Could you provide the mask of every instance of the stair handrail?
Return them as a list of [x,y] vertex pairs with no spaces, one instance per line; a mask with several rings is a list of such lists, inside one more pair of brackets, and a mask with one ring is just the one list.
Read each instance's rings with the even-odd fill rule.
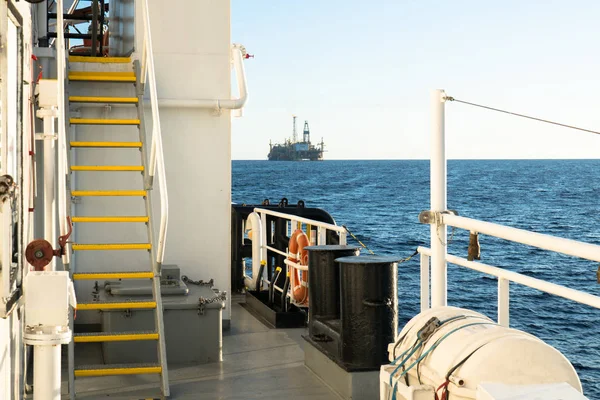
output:
[[[68,201],[67,194],[66,177],[68,173],[68,152],[66,144],[66,130],[65,123],[67,113],[65,109],[66,61],[66,54],[64,32],[64,15],[63,0],[57,0],[57,39],[55,42],[57,66],[58,108],[57,160],[58,172],[58,205],[59,227],[60,235],[66,235],[69,229],[67,218],[68,214]],[[63,253],[62,259],[63,265],[68,266],[70,262],[70,253],[68,250]]]
[[142,15],[144,30],[144,41],[142,51],[141,74],[140,80],[144,85],[147,83],[149,89],[152,121],[152,143],[151,147],[148,173],[151,183],[157,171],[161,203],[161,216],[158,241],[157,246],[156,261],[161,265],[163,261],[168,221],[168,198],[161,129],[160,122],[157,93],[155,71],[154,57],[152,47],[152,41],[150,29],[150,18],[148,0],[142,0]]

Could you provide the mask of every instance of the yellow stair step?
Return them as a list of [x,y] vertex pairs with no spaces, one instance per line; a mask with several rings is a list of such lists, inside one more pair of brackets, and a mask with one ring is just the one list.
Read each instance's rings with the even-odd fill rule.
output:
[[74,81],[85,81],[108,82],[136,82],[136,78],[134,72],[101,72],[79,71],[70,71],[68,76],[69,80]]
[[86,217],[72,217],[72,223],[93,223],[98,222],[102,223],[119,222],[142,222],[144,223],[149,222],[149,218],[145,216],[113,216],[107,217],[91,216]]
[[156,309],[156,301],[126,301],[124,302],[104,302],[82,303],[77,304],[77,310],[109,310],[107,309],[115,310],[138,309]]
[[72,278],[74,280],[100,280],[105,279],[109,280],[114,279],[152,279],[154,276],[152,272],[93,272],[91,273],[73,273]]
[[142,142],[84,142],[72,141],[70,143],[71,147],[92,148],[142,148]]
[[146,190],[109,190],[87,191],[75,191],[71,191],[72,196],[80,197],[87,196],[144,196],[148,195]]
[[123,244],[73,244],[72,247],[73,251],[101,250],[149,250],[152,248],[150,243],[125,243]]
[[126,375],[151,374],[158,374],[162,373],[162,368],[157,364],[140,364],[106,365],[102,364],[97,366],[84,366],[76,368],[74,372],[75,377],[96,377],[103,376]]
[[140,125],[140,119],[98,119],[76,118],[70,118],[70,124],[75,125]]
[[137,341],[158,340],[160,335],[156,332],[152,332],[112,332],[108,333],[104,332],[100,333],[82,333],[74,334],[73,338],[75,343],[109,342],[132,341]]
[[144,171],[144,166],[71,166],[71,171]]
[[70,102],[83,103],[102,103],[125,104],[138,104],[138,97],[106,97],[84,96],[70,96],[69,99]]
[[73,62],[96,63],[130,63],[132,58],[128,57],[99,57],[77,56],[69,56],[69,62]]

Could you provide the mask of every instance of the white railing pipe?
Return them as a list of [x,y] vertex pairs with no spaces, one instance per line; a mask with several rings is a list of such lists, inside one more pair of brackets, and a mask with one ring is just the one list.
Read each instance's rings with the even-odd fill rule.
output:
[[323,222],[313,220],[297,216],[279,212],[260,208],[255,208],[253,211],[263,215],[268,215],[298,222],[311,225],[312,226],[321,227],[330,230],[335,231],[345,236],[346,232],[345,228],[340,226]]
[[505,327],[510,327],[510,317],[509,319],[510,311],[509,303],[510,295],[509,291],[510,289],[510,281],[504,278],[498,278],[498,324]]
[[[525,275],[493,266],[477,262],[469,261],[463,258],[448,254],[446,257],[447,262],[500,278],[526,286],[583,304],[600,309],[600,297],[581,291],[569,288]],[[431,249],[419,246],[418,250],[420,254],[432,255]]]
[[[431,101],[432,116],[430,173],[431,185],[431,210],[435,212],[441,212],[446,210],[447,196],[446,174],[445,127],[445,92],[441,90],[436,90],[432,92]],[[447,230],[445,225],[433,223],[430,228],[431,232],[431,303],[434,307],[447,305],[447,271],[445,257],[447,253]]]
[[288,260],[289,259],[284,259],[284,264],[291,266],[299,270],[304,271],[308,271],[308,266],[304,266],[292,261]]
[[422,253],[420,255],[420,283],[421,305],[421,312],[427,311],[430,307],[430,294],[429,290],[430,278],[430,259],[429,255]]
[[252,279],[246,284],[251,290],[255,290],[255,285],[256,279],[259,273],[261,262],[262,233],[263,228],[262,227],[260,215],[254,212],[250,213],[247,219],[251,227],[252,235],[251,239],[252,243]]
[[493,223],[481,221],[469,218],[447,214],[442,214],[442,220],[444,224],[458,228],[464,229],[481,233],[511,241],[520,243],[560,253],[590,260],[600,262],[600,246],[568,239],[532,232],[516,228],[509,227]]
[[[67,220],[68,212],[68,204],[69,200],[67,196],[66,177],[68,173],[68,150],[66,144],[66,128],[65,123],[67,116],[65,97],[66,54],[64,34],[63,0],[57,0],[57,36],[56,47],[57,60],[58,106],[59,111],[58,120],[58,128],[57,143],[58,151],[56,155],[58,159],[58,207],[59,229],[60,235],[66,235],[69,229]],[[70,264],[70,253],[67,249],[62,257],[63,266]],[[56,240],[47,236],[47,240],[51,240],[52,245],[56,245]],[[78,1],[75,1],[69,12],[71,11]]]
[[164,259],[164,251],[165,247],[168,222],[168,198],[164,160],[162,137],[159,113],[154,60],[152,45],[148,0],[142,0],[143,13],[142,14],[144,30],[144,54],[145,58],[142,63],[147,69],[147,81],[150,93],[150,99],[152,114],[152,141],[149,165],[149,176],[153,178],[157,171],[158,177],[161,205],[161,214],[156,259],[158,263],[162,263]]
[[[55,140],[56,134],[55,129],[56,111],[54,107],[50,110],[40,110],[39,116],[44,111],[43,122],[44,131],[43,138],[43,165],[44,171],[43,178],[44,205],[43,209],[44,215],[44,238],[54,246],[56,245],[56,202],[56,184],[55,177],[56,163]],[[56,262],[53,258],[46,268],[52,271],[56,270]],[[63,112],[59,108],[58,115],[59,125]],[[60,83],[58,83],[58,94],[60,97]],[[59,184],[59,195],[61,189]]]
[[158,100],[159,107],[178,108],[222,109],[241,110],[245,105],[248,98],[248,93],[246,77],[243,60],[242,47],[238,44],[233,44],[231,48],[231,56],[235,72],[239,95],[239,98],[227,99],[174,99],[162,98]]

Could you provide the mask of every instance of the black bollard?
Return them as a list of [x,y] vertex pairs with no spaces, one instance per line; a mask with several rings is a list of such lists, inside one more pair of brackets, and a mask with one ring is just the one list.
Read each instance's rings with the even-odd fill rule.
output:
[[397,265],[398,257],[375,256],[351,256],[336,259],[340,268],[341,309],[341,330],[340,334],[341,348],[341,361],[349,369],[377,369],[388,361],[387,345],[394,341],[397,330]]
[[337,257],[358,256],[360,247],[344,245],[320,245],[306,247],[309,253],[308,270],[309,268],[309,299],[310,303],[309,312],[309,334],[313,337],[314,329],[314,322],[336,319],[340,319],[340,299],[339,266],[335,261]]

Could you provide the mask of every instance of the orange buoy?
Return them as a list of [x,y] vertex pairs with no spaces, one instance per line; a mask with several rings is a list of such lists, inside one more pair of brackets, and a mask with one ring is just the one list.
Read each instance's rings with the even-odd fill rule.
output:
[[[290,284],[292,297],[297,304],[302,305],[308,305],[308,271],[302,271],[290,265],[288,265],[290,273]],[[298,229],[292,233],[289,243],[289,252],[293,254],[288,257],[288,260],[303,266],[308,266],[308,251],[304,248],[310,245],[307,235],[302,230]]]

